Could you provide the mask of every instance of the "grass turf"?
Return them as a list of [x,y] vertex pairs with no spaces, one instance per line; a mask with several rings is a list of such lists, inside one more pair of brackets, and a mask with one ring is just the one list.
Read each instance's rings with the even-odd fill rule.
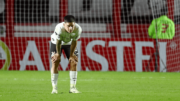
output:
[[180,73],[166,73],[144,72],[82,72],[84,71],[78,72],[77,86],[78,90],[83,93],[77,94],[72,94],[68,93],[69,91],[69,71],[59,71],[58,88],[58,94],[50,94],[52,89],[51,86],[50,75],[50,71],[0,71],[0,101],[180,101]]

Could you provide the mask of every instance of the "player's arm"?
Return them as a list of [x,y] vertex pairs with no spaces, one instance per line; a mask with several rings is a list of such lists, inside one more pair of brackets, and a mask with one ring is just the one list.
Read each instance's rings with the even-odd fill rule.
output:
[[56,45],[56,52],[57,50],[56,54],[52,57],[52,61],[54,62],[59,61],[60,63],[61,59],[60,61],[61,51],[61,40],[57,40]]
[[59,57],[61,54],[61,40],[57,40],[56,45],[56,49],[57,53],[56,53]]
[[71,63],[72,62],[76,64],[77,64],[78,60],[77,56],[74,55],[74,52],[76,48],[77,44],[77,40],[72,40],[71,46],[70,49],[70,55],[69,62]]
[[70,50],[71,48],[70,53],[70,57],[69,61],[71,62],[71,60],[74,62],[78,62],[78,60],[77,56],[74,55],[75,50],[77,46],[77,40],[79,39],[82,32],[81,26],[80,28],[79,26],[78,34],[72,41],[71,46]]
[[71,46],[70,49],[71,49],[70,52],[70,57],[74,55],[74,52],[76,48],[77,44],[77,40],[72,40]]
[[56,52],[54,56],[53,55],[52,60],[53,62],[60,61],[61,51],[61,42],[60,35],[61,31],[58,25],[57,25],[54,32],[56,36]]

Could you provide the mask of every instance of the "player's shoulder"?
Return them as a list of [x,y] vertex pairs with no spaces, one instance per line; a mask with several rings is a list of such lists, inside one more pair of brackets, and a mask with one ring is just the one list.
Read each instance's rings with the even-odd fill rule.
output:
[[55,28],[55,33],[60,34],[64,31],[64,28],[63,23],[65,22],[60,22],[62,23],[58,23]]
[[78,29],[82,29],[80,25],[77,23],[75,23],[75,27]]
[[56,27],[61,28],[65,27],[63,25],[64,22],[60,22],[62,23],[58,23],[56,26]]
[[82,29],[80,25],[76,23],[75,24],[75,30],[79,33],[83,32],[82,31]]
[[64,31],[64,24],[63,26],[64,22],[62,22],[57,24],[55,30],[56,28],[57,33],[59,33],[63,31]]
[[160,17],[159,17],[158,21],[162,23],[166,22],[167,23],[172,23],[173,21],[165,15],[164,15]]

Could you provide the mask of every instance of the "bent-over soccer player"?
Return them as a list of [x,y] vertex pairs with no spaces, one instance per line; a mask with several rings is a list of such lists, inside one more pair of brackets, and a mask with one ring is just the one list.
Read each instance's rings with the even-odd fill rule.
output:
[[51,70],[51,74],[52,90],[51,94],[58,93],[57,89],[58,73],[58,66],[61,60],[61,53],[63,49],[65,53],[67,58],[68,58],[70,65],[70,70],[69,74],[70,78],[70,89],[69,93],[80,93],[76,88],[77,74],[78,52],[76,48],[77,44],[77,41],[80,37],[82,30],[80,26],[76,23],[75,22],[75,17],[71,15],[66,15],[64,18],[64,22],[62,22],[56,25],[54,33],[51,36],[51,43],[50,54],[52,65]]

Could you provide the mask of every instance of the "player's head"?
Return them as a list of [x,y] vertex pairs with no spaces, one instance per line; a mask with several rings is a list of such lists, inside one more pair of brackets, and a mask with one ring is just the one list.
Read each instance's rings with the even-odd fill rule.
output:
[[75,23],[75,17],[71,15],[66,15],[64,18],[64,23],[65,21],[64,25],[65,29],[68,33],[72,33],[74,29]]

